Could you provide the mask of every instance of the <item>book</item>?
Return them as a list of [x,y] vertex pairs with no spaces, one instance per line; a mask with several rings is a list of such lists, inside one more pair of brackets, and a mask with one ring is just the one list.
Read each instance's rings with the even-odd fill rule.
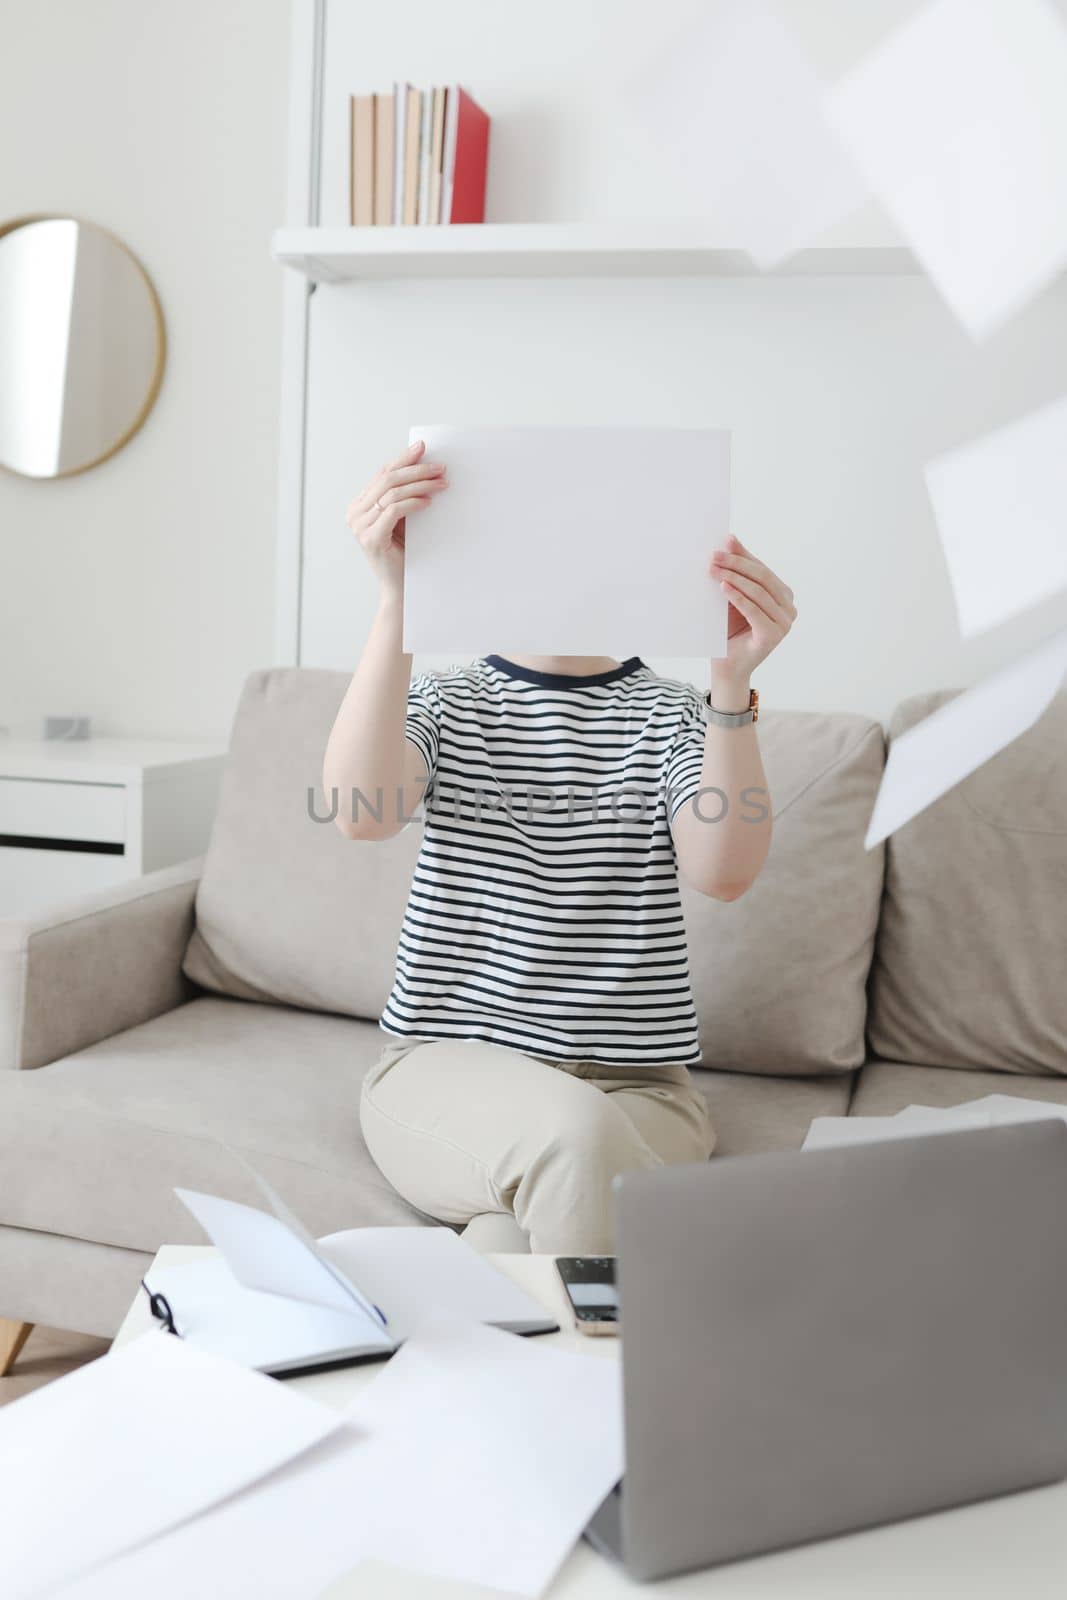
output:
[[393,173],[392,224],[399,225],[404,221],[405,181],[407,164],[407,144],[409,128],[409,106],[416,100],[416,92],[410,84],[395,83],[394,88],[394,166]]
[[427,221],[433,225],[441,221],[440,210],[446,92],[445,87],[436,87],[432,92],[433,97],[429,200]]
[[402,222],[408,226],[417,223],[418,202],[420,146],[422,115],[422,97],[420,92],[409,87],[407,102],[407,122],[405,142],[405,160],[404,164]]
[[265,1181],[252,1172],[271,1204],[271,1213],[218,1197],[180,1189],[175,1191],[218,1248],[219,1257],[168,1267],[151,1267],[143,1282],[156,1314],[191,1344],[267,1373],[282,1374],[391,1355],[430,1316],[450,1316],[524,1334],[557,1331],[558,1326],[537,1301],[446,1227],[376,1227],[347,1230],[315,1241]]
[[405,221],[405,211],[413,208],[416,192],[408,199],[408,187],[413,159],[416,164],[416,183],[418,181],[419,139],[419,113],[421,109],[418,90],[408,83],[394,83],[394,197],[392,201],[392,216],[395,228]]
[[394,94],[388,93],[374,95],[375,132],[374,223],[378,225],[391,225],[393,218],[394,146]]
[[353,226],[369,226],[374,220],[375,134],[374,95],[351,96],[350,107],[351,126],[350,219]]
[[459,84],[448,88],[444,144],[440,220],[444,223],[479,223],[484,221],[490,118]]
[[433,90],[423,90],[421,96],[419,178],[416,222],[421,225],[429,222],[430,186],[433,116]]

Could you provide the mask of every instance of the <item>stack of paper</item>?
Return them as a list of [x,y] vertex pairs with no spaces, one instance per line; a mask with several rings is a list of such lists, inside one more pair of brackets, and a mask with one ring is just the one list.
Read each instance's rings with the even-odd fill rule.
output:
[[947,1108],[912,1104],[893,1116],[820,1117],[813,1120],[802,1149],[809,1150],[903,1138],[929,1133],[949,1132],[1054,1118],[1067,1122],[1067,1105],[1002,1094],[994,1094]]
[[[485,1327],[441,1324],[415,1335],[362,1393],[336,1436],[260,1485],[62,1592],[71,1600],[177,1600],[201,1594],[225,1600],[317,1600],[326,1588],[357,1565],[370,1561],[529,1596],[542,1594],[595,1510],[623,1472],[620,1369],[615,1361],[544,1348]],[[110,1511],[113,1522],[125,1516],[121,1503]],[[168,1460],[164,1451],[155,1464],[165,1475]]]

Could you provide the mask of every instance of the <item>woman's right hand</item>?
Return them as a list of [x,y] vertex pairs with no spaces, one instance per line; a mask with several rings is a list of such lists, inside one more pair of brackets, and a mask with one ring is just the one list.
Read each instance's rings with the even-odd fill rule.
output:
[[448,486],[447,472],[444,465],[424,462],[425,441],[416,441],[393,462],[383,466],[362,492],[349,506],[345,519],[360,544],[383,590],[398,592],[402,589],[406,517],[429,505],[433,496]]

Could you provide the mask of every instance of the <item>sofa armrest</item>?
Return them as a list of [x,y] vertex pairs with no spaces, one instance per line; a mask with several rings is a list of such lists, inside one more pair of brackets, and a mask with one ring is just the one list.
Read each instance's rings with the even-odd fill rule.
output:
[[198,858],[57,906],[39,917],[0,920],[0,1069],[34,1069],[168,1011],[186,999],[189,987],[181,965],[193,925],[195,896],[202,863]]

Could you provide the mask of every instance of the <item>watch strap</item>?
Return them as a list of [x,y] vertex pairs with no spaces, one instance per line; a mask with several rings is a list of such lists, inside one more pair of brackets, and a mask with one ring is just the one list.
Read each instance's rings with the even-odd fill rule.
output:
[[758,719],[759,696],[757,690],[751,689],[748,709],[740,712],[724,712],[715,708],[711,702],[710,691],[703,695],[706,723],[727,728],[735,728],[756,723]]

